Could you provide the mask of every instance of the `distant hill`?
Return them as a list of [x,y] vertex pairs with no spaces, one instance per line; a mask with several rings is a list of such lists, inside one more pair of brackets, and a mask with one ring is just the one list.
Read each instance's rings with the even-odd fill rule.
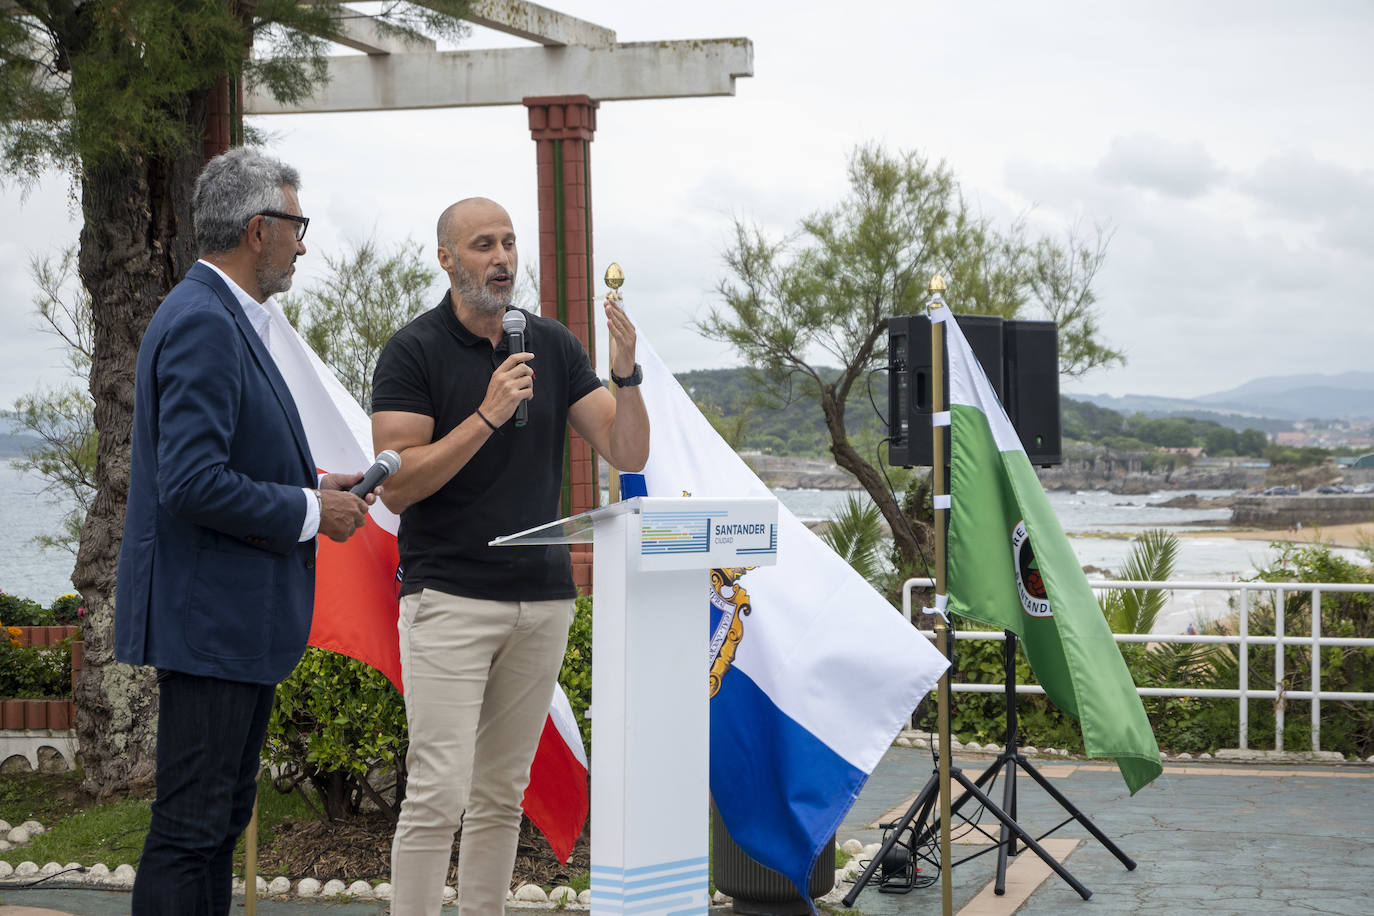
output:
[[1180,417],[1209,420],[1235,430],[1251,428],[1271,433],[1293,429],[1293,420],[1266,415],[1256,412],[1233,412],[1219,406],[1205,405],[1196,400],[1138,395],[1113,396],[1075,393],[1065,397],[1112,410],[1127,416],[1139,413],[1151,417]]
[[1329,376],[1312,374],[1254,379],[1234,389],[1202,396],[1197,399],[1201,403],[1224,408],[1251,410],[1269,415],[1298,419],[1316,418],[1329,419],[1374,419],[1374,372],[1348,372]]
[[1306,374],[1257,378],[1232,389],[1188,399],[1137,395],[1114,396],[1074,393],[1071,397],[1128,414],[1139,412],[1151,416],[1177,415],[1211,419],[1233,428],[1254,427],[1271,432],[1290,427],[1257,422],[1258,417],[1280,422],[1310,419],[1354,420],[1374,418],[1374,372],[1348,372],[1334,375]]
[[7,459],[22,456],[26,450],[31,449],[39,444],[39,440],[31,435],[15,435],[0,427],[0,459]]

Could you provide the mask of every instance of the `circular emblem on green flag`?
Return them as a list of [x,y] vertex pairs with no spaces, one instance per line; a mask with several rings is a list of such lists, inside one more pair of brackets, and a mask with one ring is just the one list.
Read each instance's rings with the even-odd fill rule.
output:
[[1030,616],[1037,618],[1047,618],[1052,616],[1052,610],[1046,589],[1037,564],[1024,520],[1020,520],[1014,528],[1011,537],[1018,592],[1023,609]]

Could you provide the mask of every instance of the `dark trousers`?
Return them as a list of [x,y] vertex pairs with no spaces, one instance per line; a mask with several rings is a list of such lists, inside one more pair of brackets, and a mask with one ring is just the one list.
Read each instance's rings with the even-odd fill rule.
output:
[[244,683],[160,670],[156,787],[157,796],[133,891],[132,916],[225,916],[230,909],[233,847],[251,818],[259,760],[273,704],[275,686]]

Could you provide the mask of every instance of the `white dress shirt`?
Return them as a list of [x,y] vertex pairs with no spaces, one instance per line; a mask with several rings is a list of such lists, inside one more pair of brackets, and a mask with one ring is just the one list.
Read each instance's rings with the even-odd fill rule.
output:
[[[266,308],[240,287],[222,270],[212,263],[202,259],[197,262],[203,264],[216,272],[223,280],[236,297],[251,325],[270,354],[269,340],[270,336],[270,315]],[[320,521],[320,503],[316,492],[302,487],[306,503],[306,512],[302,529],[298,541],[303,542],[314,538],[318,533]]]

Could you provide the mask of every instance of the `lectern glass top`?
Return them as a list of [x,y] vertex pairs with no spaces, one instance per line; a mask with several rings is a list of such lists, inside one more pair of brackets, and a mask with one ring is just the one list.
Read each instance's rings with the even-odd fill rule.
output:
[[559,544],[592,543],[597,520],[620,514],[637,514],[641,511],[640,506],[641,496],[615,503],[519,532],[498,537],[489,542],[489,546],[525,546]]

